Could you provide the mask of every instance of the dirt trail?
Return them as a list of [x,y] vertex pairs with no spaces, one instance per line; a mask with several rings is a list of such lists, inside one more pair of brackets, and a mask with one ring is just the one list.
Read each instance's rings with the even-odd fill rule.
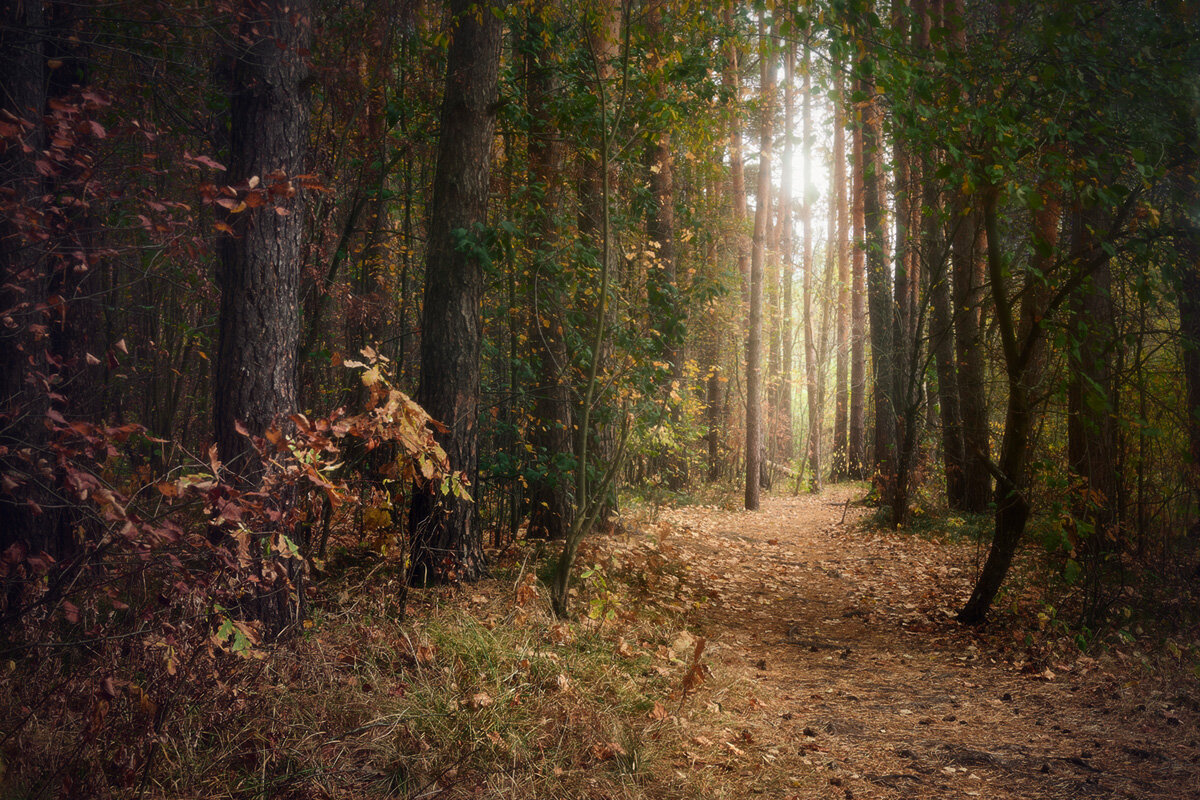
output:
[[1071,663],[1020,663],[1020,650],[1006,649],[952,621],[952,606],[966,596],[975,551],[861,528],[862,510],[847,505],[858,489],[837,486],[818,496],[767,498],[759,514],[690,507],[663,512],[661,519],[685,569],[680,588],[682,598],[700,602],[689,619],[706,638],[713,679],[693,702],[705,708],[684,723],[689,744],[685,766],[691,776],[712,769],[715,796],[754,796],[809,798],[1200,798],[1197,700],[1136,677],[1118,662],[1078,657]]

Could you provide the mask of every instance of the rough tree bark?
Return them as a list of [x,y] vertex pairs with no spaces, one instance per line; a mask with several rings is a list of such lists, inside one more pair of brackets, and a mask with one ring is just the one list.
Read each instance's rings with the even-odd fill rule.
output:
[[[221,288],[218,349],[214,385],[214,417],[217,451],[225,467],[242,484],[254,487],[268,468],[244,433],[259,437],[273,426],[288,428],[297,403],[297,361],[300,335],[298,297],[304,228],[304,191],[293,179],[304,172],[309,117],[302,85],[308,74],[307,53],[311,39],[311,3],[279,0],[247,1],[239,9],[230,111],[229,183],[234,187],[266,199],[262,204],[249,203],[243,212],[227,214],[229,230],[220,239],[219,279]],[[279,583],[254,598],[252,613],[275,634],[298,622],[304,612],[301,575],[290,558],[286,566],[297,592]],[[275,501],[285,506],[290,499],[282,496]]]
[[[486,218],[502,26],[498,16],[466,0],[452,0],[450,7],[452,29],[440,123],[440,136],[429,221],[422,323],[421,376],[416,400],[448,429],[438,437],[449,458],[450,466],[474,482],[477,470],[477,420],[480,388],[481,308],[483,281],[482,231]],[[410,578],[415,583],[478,579],[487,571],[479,533],[473,525],[473,503],[435,490],[415,492],[409,518],[412,551]]]
[[853,238],[851,268],[850,386],[848,428],[848,476],[855,479],[866,478],[866,439],[865,416],[866,380],[866,341],[867,325],[866,302],[864,195],[864,158],[862,120],[857,120],[853,126],[852,205]]
[[[1069,350],[1068,409],[1068,462],[1072,473],[1081,484],[1074,511],[1078,536],[1077,550],[1089,560],[1090,589],[1095,589],[1100,560],[1116,541],[1118,523],[1119,455],[1116,421],[1116,393],[1110,363],[1115,334],[1111,267],[1108,257],[1101,257],[1099,264],[1071,302],[1069,328],[1073,333],[1075,346]],[[1097,252],[1096,227],[1100,224],[1095,207],[1082,207],[1077,202],[1070,214],[1072,263],[1084,263]],[[1097,598],[1089,590],[1089,613],[1093,612]],[[1080,521],[1090,530],[1080,529]]]
[[860,77],[860,93],[869,100],[864,102],[862,126],[863,159],[860,167],[863,172],[863,207],[866,243],[866,273],[874,379],[873,404],[875,414],[874,427],[874,480],[879,481],[882,497],[890,499],[895,480],[897,457],[896,415],[897,409],[895,320],[892,283],[888,266],[885,226],[886,218],[881,156],[883,142],[881,113],[875,94],[875,83],[865,69]]
[[814,253],[812,230],[812,211],[809,199],[809,181],[808,166],[811,156],[811,51],[806,47],[805,52],[802,114],[803,160],[805,164],[805,181],[801,191],[803,201],[801,218],[804,242],[803,247],[803,288],[804,338],[808,429],[806,441],[806,451],[811,479],[810,489],[815,492],[820,490],[823,476],[821,445],[823,393],[819,377],[817,335],[814,328],[813,309],[815,288],[813,279]]
[[570,391],[566,380],[569,364],[564,327],[565,300],[559,259],[558,215],[562,190],[564,147],[552,105],[560,89],[544,30],[548,25],[536,12],[529,14],[525,39],[526,93],[530,122],[528,138],[530,183],[538,197],[531,218],[532,259],[530,295],[529,340],[536,377],[531,442],[540,459],[539,468],[530,485],[530,517],[527,535],[551,539],[563,539],[570,528],[573,509],[569,478],[571,471],[562,464],[573,452]]
[[[962,428],[963,455],[961,509],[975,513],[985,512],[991,499],[989,414],[986,402],[986,356],[983,345],[983,300],[986,284],[984,277],[988,246],[984,222],[978,202],[960,193],[954,199],[952,252],[955,345],[958,362],[957,377]],[[967,45],[963,0],[950,0],[947,23],[951,30],[951,47],[963,53]]]
[[835,376],[835,413],[833,443],[831,451],[831,479],[835,481],[845,480],[849,475],[848,440],[850,329],[850,265],[848,249],[848,219],[846,175],[845,129],[846,125],[845,102],[843,95],[844,78],[836,54],[832,66],[834,80],[833,113],[834,122],[831,179],[831,195],[834,199],[835,209],[830,216],[836,216],[836,248],[838,283],[837,298]]
[[745,509],[757,511],[760,505],[761,461],[762,454],[761,377],[763,274],[769,206],[775,84],[774,44],[766,34],[764,22],[760,20],[759,26],[762,110],[760,124],[760,154],[750,273],[749,310],[746,363],[746,452]]

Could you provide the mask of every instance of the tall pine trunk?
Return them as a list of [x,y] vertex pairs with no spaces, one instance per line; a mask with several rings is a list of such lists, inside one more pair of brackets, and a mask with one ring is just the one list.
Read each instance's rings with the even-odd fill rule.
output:
[[[952,249],[955,344],[958,366],[957,377],[962,428],[963,453],[961,509],[975,513],[985,512],[991,499],[989,414],[986,402],[986,356],[983,345],[983,301],[987,286],[984,276],[989,244],[982,214],[976,201],[960,193],[954,200]],[[964,0],[949,0],[947,24],[951,31],[951,46],[960,53],[965,52],[967,45]]]
[[525,41],[526,93],[530,124],[528,137],[530,184],[539,200],[531,214],[532,259],[529,319],[529,341],[535,373],[534,408],[530,437],[538,459],[529,493],[530,505],[529,536],[551,539],[564,539],[571,525],[573,503],[570,492],[570,472],[560,466],[572,455],[571,399],[567,378],[570,371],[565,332],[564,278],[559,260],[558,218],[562,188],[564,149],[553,107],[559,91],[546,31],[548,24],[536,13],[528,17]]
[[896,412],[897,408],[896,383],[895,321],[892,282],[889,270],[885,227],[886,218],[882,163],[883,135],[881,113],[875,91],[875,83],[865,68],[860,75],[860,94],[868,99],[863,106],[862,135],[863,209],[865,240],[866,274],[874,380],[872,393],[874,414],[874,480],[879,483],[882,497],[889,498],[895,482],[897,458]]
[[[245,433],[259,437],[273,426],[288,428],[297,403],[297,362],[300,337],[298,299],[304,229],[304,191],[293,179],[304,172],[308,129],[307,103],[303,93],[311,35],[311,6],[309,2],[247,1],[240,7],[230,110],[229,184],[241,191],[263,193],[269,201],[226,216],[230,232],[221,236],[219,274],[221,290],[218,349],[214,387],[214,421],[218,454],[227,469],[246,486],[255,486],[269,466],[251,446]],[[303,612],[301,574],[290,559],[287,570],[296,585],[292,591],[278,585],[257,595],[254,613],[275,634],[298,622]],[[291,498],[276,497],[279,506],[286,506]]]
[[850,333],[850,265],[848,249],[848,214],[847,201],[845,135],[846,119],[843,92],[844,81],[839,60],[835,55],[832,66],[834,84],[833,107],[833,138],[832,163],[830,173],[832,206],[829,212],[832,217],[836,217],[835,237],[828,246],[836,248],[837,268],[837,304],[835,346],[835,412],[833,442],[831,453],[831,479],[835,481],[845,480],[849,475],[848,440]]
[[[482,336],[483,257],[480,252],[486,219],[502,25],[496,13],[482,13],[468,0],[450,1],[452,27],[440,124],[440,138],[429,218],[421,349],[421,374],[417,401],[447,428],[438,437],[449,458],[450,466],[476,484],[477,464],[477,421],[480,391],[480,359]],[[433,489],[414,493],[409,522],[412,541],[411,580],[417,583],[477,579],[487,571],[480,535],[473,522],[474,503]]]
[[756,511],[760,505],[760,494],[762,458],[762,442],[761,375],[763,276],[769,208],[775,86],[774,42],[766,35],[765,22],[759,21],[762,108],[760,122],[760,156],[750,270],[748,331],[746,353],[746,453],[745,508]]
[[851,271],[850,386],[848,428],[848,472],[850,477],[861,480],[867,477],[867,465],[865,414],[866,392],[866,338],[867,334],[864,199],[864,156],[862,119],[858,119],[853,126],[852,200],[852,227],[853,235]]

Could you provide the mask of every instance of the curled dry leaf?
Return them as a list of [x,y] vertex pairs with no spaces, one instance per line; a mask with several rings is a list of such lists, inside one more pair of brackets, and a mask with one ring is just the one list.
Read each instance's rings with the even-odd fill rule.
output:
[[473,710],[478,710],[493,705],[494,701],[492,697],[485,692],[477,692],[470,697],[466,703],[467,707]]

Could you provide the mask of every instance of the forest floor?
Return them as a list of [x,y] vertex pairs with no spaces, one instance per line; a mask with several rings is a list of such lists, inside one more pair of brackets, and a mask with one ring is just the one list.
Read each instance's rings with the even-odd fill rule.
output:
[[1063,648],[1058,657],[1037,658],[1018,632],[963,629],[953,618],[953,608],[968,595],[978,551],[974,544],[954,545],[869,527],[864,510],[849,504],[862,490],[840,485],[818,495],[766,498],[759,514],[690,507],[670,510],[659,517],[686,568],[683,598],[707,597],[708,602],[688,615],[706,642],[714,678],[702,695],[713,715],[688,723],[688,767],[728,773],[719,783],[737,785],[728,795],[811,798],[1200,798],[1200,728],[1195,683],[1144,669],[1126,652],[1091,657]]
[[552,618],[544,587],[558,548],[524,540],[492,556],[493,577],[478,584],[410,592],[406,617],[399,614],[403,553],[347,549],[331,560],[304,636],[222,678],[239,691],[178,718],[165,738],[154,797],[456,800],[460,798],[677,800],[743,798],[814,800],[921,798],[1200,798],[1200,696],[1192,649],[1137,630],[1142,639],[1081,652],[1037,602],[1013,612],[1031,577],[1016,575],[995,622],[974,630],[953,620],[984,550],[968,539],[881,530],[860,502],[863,486],[842,485],[817,495],[767,496],[757,514],[706,505],[634,508],[615,531],[590,538],[581,551],[570,624]]

